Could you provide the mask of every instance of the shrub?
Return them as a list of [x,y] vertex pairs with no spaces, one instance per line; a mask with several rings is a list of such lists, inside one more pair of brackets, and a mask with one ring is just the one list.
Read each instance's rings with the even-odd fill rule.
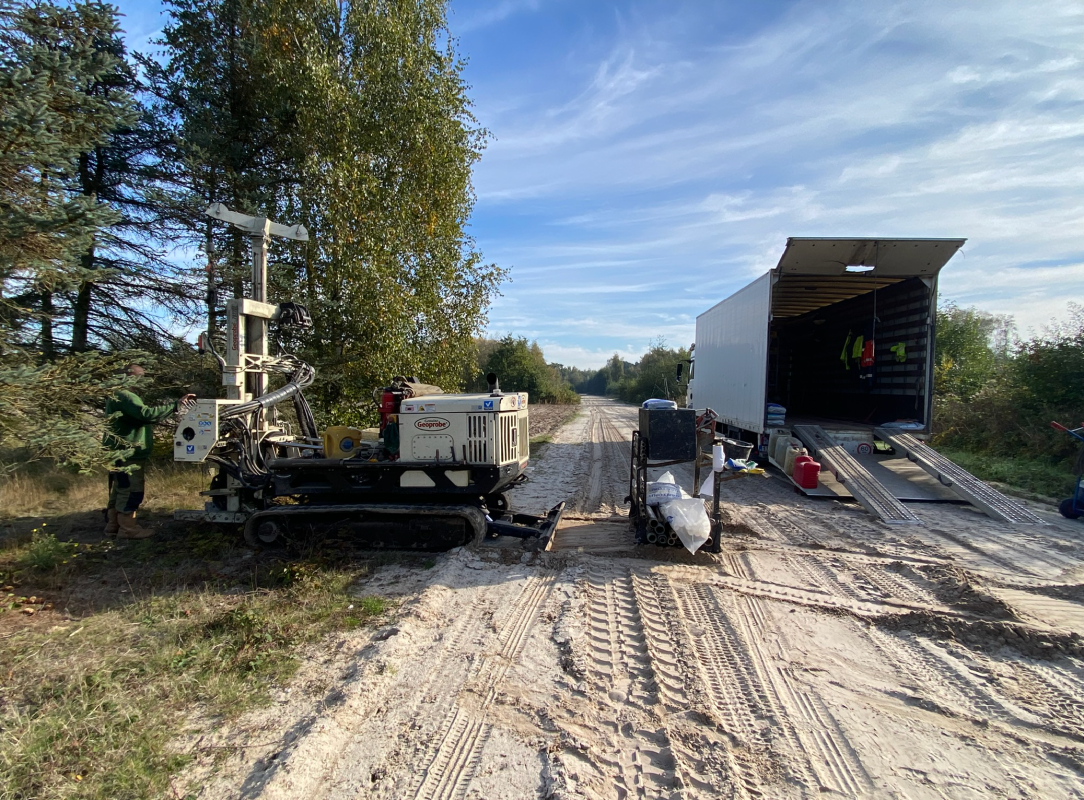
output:
[[53,534],[36,528],[32,533],[31,541],[18,559],[18,565],[25,569],[30,569],[41,572],[51,572],[75,555],[78,545],[72,543],[58,541]]

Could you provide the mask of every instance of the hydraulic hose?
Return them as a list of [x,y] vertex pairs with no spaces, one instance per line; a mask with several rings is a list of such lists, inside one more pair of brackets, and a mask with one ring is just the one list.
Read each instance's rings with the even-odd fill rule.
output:
[[246,415],[256,411],[266,409],[274,406],[281,402],[294,396],[301,389],[296,383],[290,382],[280,388],[247,402],[224,407],[219,413],[221,418],[232,418]]
[[224,419],[243,416],[259,410],[265,410],[295,396],[304,388],[311,385],[315,376],[315,372],[311,366],[301,363],[300,368],[291,376],[291,380],[278,389],[260,396],[248,402],[224,407],[220,413],[220,417]]
[[303,435],[308,438],[313,439],[319,439],[319,433],[311,408],[302,392],[298,392],[293,398],[295,411]]

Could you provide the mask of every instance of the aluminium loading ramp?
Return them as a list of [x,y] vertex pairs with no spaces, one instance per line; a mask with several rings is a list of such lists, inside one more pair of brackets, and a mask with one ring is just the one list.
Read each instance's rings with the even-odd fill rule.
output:
[[793,425],[793,433],[821,463],[825,469],[834,474],[836,478],[868,512],[889,524],[921,524],[920,520],[908,509],[872,475],[848,452],[818,425]]
[[1005,496],[954,463],[909,433],[879,426],[874,432],[878,437],[906,455],[909,460],[915,463],[961,497],[994,519],[1013,524],[1045,524],[1043,520],[1021,504]]

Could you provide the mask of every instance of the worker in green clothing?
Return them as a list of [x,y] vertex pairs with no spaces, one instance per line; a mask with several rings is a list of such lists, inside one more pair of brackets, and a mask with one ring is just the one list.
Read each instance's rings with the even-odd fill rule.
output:
[[[151,457],[153,442],[153,424],[170,416],[182,405],[195,398],[194,394],[186,394],[175,402],[159,406],[146,406],[138,395],[126,389],[120,389],[106,402],[105,411],[108,418],[108,430],[102,442],[112,449],[134,449],[130,458],[116,461],[115,467],[133,468],[129,471],[110,470],[108,476],[109,494],[107,510],[107,522],[104,533],[126,539],[142,539],[153,535],[153,530],[141,527],[135,520],[135,513],[144,499],[145,487],[145,465]],[[142,377],[146,372],[138,364],[129,364],[126,371],[129,376]]]

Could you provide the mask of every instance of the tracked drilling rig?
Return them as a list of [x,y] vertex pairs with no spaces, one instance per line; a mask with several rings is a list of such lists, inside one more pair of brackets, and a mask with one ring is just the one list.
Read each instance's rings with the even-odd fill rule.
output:
[[[371,546],[413,549],[444,549],[499,535],[546,539],[557,526],[565,505],[561,502],[542,517],[510,512],[506,492],[523,481],[528,460],[528,396],[524,393],[502,393],[496,375],[489,375],[490,391],[483,394],[446,394],[415,379],[400,378],[373,393],[382,424],[369,432],[336,425],[320,432],[303,392],[315,379],[315,369],[288,352],[271,353],[271,329],[311,328],[312,318],[301,304],[266,302],[268,236],[308,241],[304,226],[289,227],[212,204],[205,213],[248,234],[252,252],[252,296],[227,301],[225,345],[215,345],[212,330],[200,336],[200,350],[217,358],[227,398],[199,399],[183,408],[173,439],[175,461],[214,465],[204,510],[177,510],[177,519],[241,525],[249,545],[267,545],[314,525],[342,530]],[[276,372],[286,377],[282,386],[271,391],[268,377]],[[292,404],[295,422],[279,409],[285,402]]]

